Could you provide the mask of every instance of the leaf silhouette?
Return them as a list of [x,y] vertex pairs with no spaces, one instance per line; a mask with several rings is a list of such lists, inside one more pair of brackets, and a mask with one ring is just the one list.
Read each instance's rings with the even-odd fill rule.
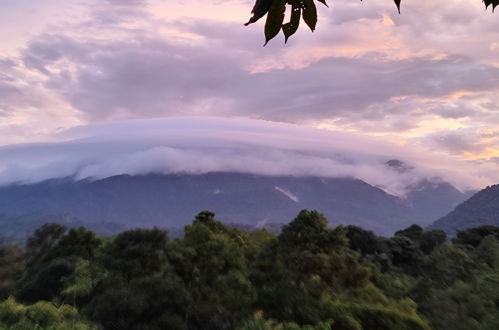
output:
[[315,4],[313,0],[302,0],[303,19],[310,29],[313,31],[315,30],[317,21],[317,10]]
[[256,2],[251,12],[253,15],[248,22],[244,24],[246,26],[252,23],[256,22],[266,14],[268,13],[272,5],[273,1],[274,0],[256,0]]
[[401,0],[394,0],[395,3],[397,7],[399,13],[400,15],[400,6]]
[[[261,18],[267,14],[267,18],[264,31],[266,40],[265,45],[278,34],[282,28],[285,38],[286,43],[291,35],[296,33],[299,26],[300,17],[302,18],[309,28],[314,31],[317,24],[317,9],[314,1],[316,1],[328,6],[326,0],[256,0],[256,1],[251,13],[253,14],[249,21],[245,25],[257,22]],[[499,0],[482,0],[487,10],[490,5],[493,12],[499,4]],[[288,23],[283,24],[287,5],[291,5],[291,12],[290,19]],[[401,0],[393,0],[400,15]]]
[[485,5],[485,6],[487,10],[489,6],[492,5],[492,11],[496,10],[495,9],[499,4],[499,0],[483,0],[483,1]]
[[285,36],[285,42],[286,44],[290,36],[294,34],[297,30],[298,29],[301,17],[301,1],[297,0],[299,1],[294,1],[292,4],[290,21],[282,26],[282,29]]
[[286,6],[286,0],[274,0],[270,9],[268,12],[267,18],[264,29],[265,35],[266,40],[265,45],[278,34],[282,27],[283,22],[285,14]]
[[316,0],[318,1],[325,5],[327,7],[329,7],[326,2],[326,0]]

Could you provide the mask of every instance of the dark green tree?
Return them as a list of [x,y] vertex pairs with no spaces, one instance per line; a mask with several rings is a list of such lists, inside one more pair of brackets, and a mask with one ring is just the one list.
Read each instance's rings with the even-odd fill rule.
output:
[[66,233],[66,228],[57,224],[46,224],[35,231],[33,235],[28,238],[26,248],[26,255],[27,265],[26,270],[23,275],[16,283],[16,295],[21,301],[34,302],[40,300],[48,300],[59,299],[62,291],[64,290],[65,280],[73,274],[79,260],[92,260],[102,241],[96,237],[94,233],[84,228],[72,229]]
[[96,236],[94,232],[82,227],[74,228],[69,230],[66,235],[62,236],[57,244],[47,255],[47,259],[65,258],[74,257],[89,260],[94,258],[97,250],[102,244],[102,240]]
[[447,236],[445,232],[441,230],[432,230],[428,231],[424,231],[419,240],[420,250],[425,254],[430,254],[433,250],[447,241]]
[[359,227],[352,225],[346,226],[346,235],[348,239],[350,249],[354,250],[358,252],[363,256],[373,255],[388,252],[385,240],[377,236],[371,231],[365,230]]
[[262,253],[260,262],[254,271],[252,277],[252,281],[258,290],[258,306],[265,312],[265,316],[284,322],[295,322],[301,325],[309,324],[315,326],[331,317],[326,302],[356,288],[366,287],[369,276],[369,270],[358,263],[358,255],[347,248],[347,240],[344,228],[340,227],[329,229],[325,217],[316,211],[302,210],[291,223],[283,227],[282,233]]
[[73,261],[65,259],[56,259],[46,263],[34,266],[28,266],[20,280],[16,282],[15,289],[17,298],[23,302],[33,303],[42,300],[52,300],[58,298],[64,288],[64,280],[72,274],[75,266]]
[[480,243],[476,249],[475,248],[474,254],[477,260],[485,263],[493,269],[499,269],[499,242],[494,235],[489,235],[484,238]]
[[46,259],[54,247],[56,247],[59,242],[66,232],[67,230],[64,226],[54,223],[46,224],[36,230],[28,239],[26,245],[26,261],[28,266],[36,264],[40,264],[46,262]]
[[23,252],[20,246],[13,244],[9,243],[5,243],[0,245],[0,300],[6,299],[9,296],[13,294],[13,290],[15,282],[21,277],[24,270],[24,257]]
[[126,282],[130,282],[134,278],[151,276],[162,271],[165,266],[167,258],[167,249],[168,236],[166,231],[156,228],[151,229],[137,229],[126,231],[118,235],[105,249],[103,255],[103,262],[106,268],[115,274],[120,275]]
[[478,246],[484,237],[492,235],[499,239],[499,227],[487,225],[486,226],[482,226],[458,231],[456,237],[453,241],[455,244],[470,245],[474,247]]
[[421,250],[417,241],[416,242],[406,236],[401,235],[397,235],[387,240],[387,241],[391,263],[395,266],[399,267],[409,274],[414,275],[420,274],[422,270],[422,266],[424,261],[424,256]]
[[154,329],[186,329],[187,309],[190,303],[189,294],[180,279],[175,274],[167,273],[135,278],[126,285],[121,285],[115,282],[104,282],[96,288],[93,299],[84,310],[86,315],[91,319],[103,325],[105,329],[114,329],[118,330],[125,329],[133,330]]
[[214,213],[205,210],[197,215],[191,226],[186,226],[184,239],[173,242],[169,247],[169,259],[177,274],[179,274],[192,296],[192,301],[189,307],[188,318],[189,327],[193,328],[214,329],[235,329],[240,321],[251,315],[252,307],[256,293],[248,277],[249,260],[257,247],[247,242],[248,236],[236,230],[229,229],[215,219]]
[[423,233],[423,228],[416,224],[413,224],[407,228],[399,231],[395,232],[395,236],[401,236],[406,237],[413,241],[414,242],[419,242]]

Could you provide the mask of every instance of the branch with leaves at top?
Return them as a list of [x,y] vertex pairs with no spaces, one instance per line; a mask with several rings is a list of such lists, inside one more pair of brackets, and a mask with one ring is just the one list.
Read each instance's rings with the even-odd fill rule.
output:
[[[285,43],[297,30],[302,18],[306,25],[314,32],[317,22],[317,9],[314,1],[320,2],[327,7],[326,0],[257,0],[251,13],[254,14],[245,25],[257,22],[262,17],[267,15],[264,31],[266,40],[265,45],[272,39],[282,30],[285,37]],[[499,4],[499,0],[482,0],[487,10],[490,5],[493,11]],[[290,8],[290,18],[288,22],[284,24],[285,12]],[[393,0],[400,14],[400,8],[401,0]]]

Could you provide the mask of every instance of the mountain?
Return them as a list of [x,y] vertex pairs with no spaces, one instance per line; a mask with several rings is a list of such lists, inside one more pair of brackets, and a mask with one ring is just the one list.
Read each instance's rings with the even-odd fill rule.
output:
[[425,219],[419,223],[423,225],[427,224],[445,215],[451,210],[455,208],[459,203],[471,197],[476,191],[469,191],[461,192],[447,182],[438,181],[434,182],[425,179],[408,187],[409,192],[406,197],[406,201],[408,206],[418,213],[418,218]]
[[332,225],[345,224],[355,224],[382,234],[390,235],[394,231],[414,223],[425,225],[442,216],[467,197],[448,184],[423,181],[404,198],[397,197],[357,179],[347,178],[296,177],[288,176],[265,176],[235,173],[211,173],[198,175],[184,174],[158,175],[154,174],[137,176],[121,175],[95,181],[87,180],[55,179],[34,184],[14,185],[0,187],[0,227],[15,223],[31,223],[36,219],[53,219],[59,223],[62,219],[69,225],[82,223],[103,226],[102,231],[109,232],[113,224],[121,227],[158,226],[165,228],[180,228],[189,223],[199,211],[207,209],[215,212],[218,219],[227,223],[256,226],[274,226],[288,222],[302,209],[315,209],[325,214]]
[[486,225],[490,225],[499,226],[499,185],[492,185],[476,193],[472,197],[460,204],[452,211],[448,214],[434,222],[429,228],[434,229],[441,229],[452,235],[458,230]]

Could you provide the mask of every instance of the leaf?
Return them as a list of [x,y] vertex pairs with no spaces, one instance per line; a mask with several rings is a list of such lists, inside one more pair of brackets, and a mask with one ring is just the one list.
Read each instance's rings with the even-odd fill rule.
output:
[[282,29],[285,36],[285,42],[286,44],[290,36],[294,34],[297,30],[298,29],[301,17],[301,1],[297,1],[292,4],[290,21],[282,26]]
[[395,3],[397,7],[399,13],[400,15],[400,6],[401,0],[394,0]]
[[[251,12],[253,15],[245,25],[248,25],[257,21],[268,13],[265,25],[265,34],[266,40],[265,45],[278,34],[282,28],[285,38],[286,43],[291,35],[295,34],[298,28],[300,17],[301,16],[309,28],[314,32],[317,22],[317,10],[315,5],[315,1],[320,2],[327,6],[326,0],[256,0],[255,4]],[[289,23],[283,24],[286,8],[286,4],[290,4],[292,7],[291,17]],[[499,0],[482,0],[486,8],[492,6],[493,13],[495,8],[499,6]],[[401,0],[393,0],[400,15]],[[299,5],[301,9],[299,14],[292,9]]]
[[268,13],[271,7],[274,0],[256,0],[256,2],[251,12],[253,15],[248,22],[244,24],[246,26],[252,23],[256,22],[266,14]]
[[322,3],[327,7],[329,7],[327,3],[326,4],[326,0],[316,0]]
[[285,14],[285,9],[286,0],[274,0],[270,9],[268,13],[264,31],[266,40],[265,45],[278,34],[281,29]]
[[495,8],[499,5],[499,0],[483,0],[483,1],[485,5],[485,6],[487,10],[489,6],[492,5],[492,9],[494,12]]
[[302,0],[303,18],[305,22],[312,31],[314,31],[316,27],[317,19],[317,12],[315,4],[313,0]]

